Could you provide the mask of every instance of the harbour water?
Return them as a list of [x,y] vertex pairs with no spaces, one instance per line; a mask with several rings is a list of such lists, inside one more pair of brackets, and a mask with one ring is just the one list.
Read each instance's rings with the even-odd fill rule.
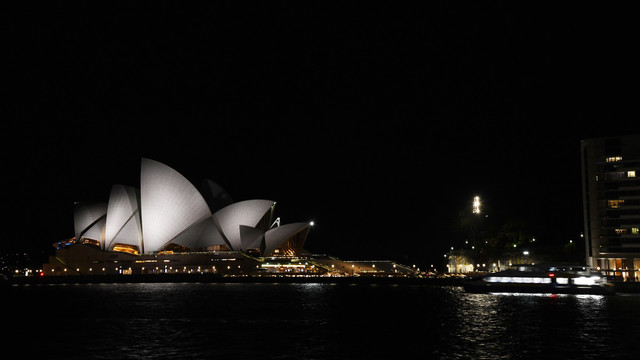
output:
[[3,287],[4,311],[2,340],[5,352],[33,358],[96,359],[374,359],[386,357],[412,359],[449,359],[628,358],[640,351],[640,343],[636,339],[640,329],[640,296],[470,294],[455,286],[311,284],[140,283],[136,284],[16,285]]

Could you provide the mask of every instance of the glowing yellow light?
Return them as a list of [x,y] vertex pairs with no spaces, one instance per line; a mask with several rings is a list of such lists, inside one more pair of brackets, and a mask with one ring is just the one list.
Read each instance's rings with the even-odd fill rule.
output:
[[134,255],[138,255],[139,253],[137,246],[124,244],[116,244],[113,249],[114,252],[121,252],[128,253]]
[[481,205],[479,196],[475,196],[473,200],[473,213],[476,214],[480,214],[481,212],[480,207]]

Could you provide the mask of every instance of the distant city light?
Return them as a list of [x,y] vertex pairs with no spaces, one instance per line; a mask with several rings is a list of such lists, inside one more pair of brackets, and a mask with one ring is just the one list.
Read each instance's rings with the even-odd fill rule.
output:
[[314,221],[310,221],[309,224],[310,226],[314,226],[315,222],[314,224]]
[[476,214],[480,214],[481,212],[480,207],[481,205],[479,196],[475,196],[473,200],[473,213]]

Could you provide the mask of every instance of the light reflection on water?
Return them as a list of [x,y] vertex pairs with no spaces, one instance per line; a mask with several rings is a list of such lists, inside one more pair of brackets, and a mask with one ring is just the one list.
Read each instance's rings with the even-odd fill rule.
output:
[[[510,294],[468,294],[462,293],[452,297],[456,303],[456,310],[452,321],[457,324],[450,333],[455,343],[442,348],[443,353],[458,358],[470,357],[475,358],[503,358],[501,359],[550,357],[557,358],[611,358],[628,356],[639,349],[628,332],[638,331],[638,325],[633,321],[624,320],[635,318],[639,315],[640,298],[636,297],[623,298],[614,296],[588,295]],[[635,305],[629,308],[629,302]]]
[[640,296],[469,294],[456,287],[306,284],[178,284],[112,284],[12,287],[7,290],[11,313],[23,314],[19,321],[11,320],[7,327],[16,330],[6,339],[15,349],[37,356],[77,359],[90,357],[103,359],[142,358],[257,358],[299,359],[390,358],[505,359],[569,358],[625,358],[639,350],[635,337],[640,329]]

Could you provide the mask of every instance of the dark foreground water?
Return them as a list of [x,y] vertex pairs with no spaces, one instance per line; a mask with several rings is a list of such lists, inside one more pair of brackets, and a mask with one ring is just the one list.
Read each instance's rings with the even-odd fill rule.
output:
[[511,295],[467,294],[457,287],[372,285],[293,284],[215,284],[177,283],[173,284],[109,284],[12,286],[3,288],[3,353],[33,358],[96,359],[332,359],[366,358],[415,359],[445,358],[449,359],[630,358],[640,351],[640,296]]

